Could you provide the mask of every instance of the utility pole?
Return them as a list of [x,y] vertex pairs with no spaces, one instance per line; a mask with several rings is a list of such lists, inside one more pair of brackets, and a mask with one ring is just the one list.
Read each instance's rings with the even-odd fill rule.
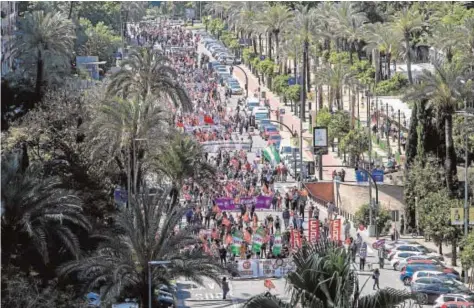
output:
[[306,101],[306,61],[305,61],[307,54],[307,44],[305,41],[303,50],[302,79],[301,95],[300,116],[300,142],[299,140],[300,146],[300,179],[302,183],[303,181],[303,136],[302,138],[303,130],[303,122],[305,117],[304,112],[305,108],[303,106],[305,105]]
[[[371,104],[370,97],[372,96],[370,92],[370,85],[368,86],[367,99],[367,112],[368,116],[367,121],[368,134],[369,144],[369,149],[368,156],[369,164],[368,171],[370,176],[371,168],[371,161],[372,159],[371,154],[372,148],[371,127],[371,116],[370,112],[371,108]],[[372,226],[373,224],[373,213],[372,194],[372,190],[371,181],[369,181],[369,225]],[[377,76],[376,74],[376,78],[377,80]],[[374,85],[374,89],[375,91],[375,87]]]

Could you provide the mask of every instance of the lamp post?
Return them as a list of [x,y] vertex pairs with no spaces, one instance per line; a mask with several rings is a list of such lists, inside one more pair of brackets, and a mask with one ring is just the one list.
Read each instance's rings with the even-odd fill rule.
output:
[[398,152],[401,156],[401,118],[400,109],[398,109]]
[[155,265],[166,265],[171,264],[171,261],[149,261],[148,264],[148,276],[149,294],[149,300],[148,307],[151,308],[152,308],[152,281],[151,276],[152,270],[151,272],[151,267]]

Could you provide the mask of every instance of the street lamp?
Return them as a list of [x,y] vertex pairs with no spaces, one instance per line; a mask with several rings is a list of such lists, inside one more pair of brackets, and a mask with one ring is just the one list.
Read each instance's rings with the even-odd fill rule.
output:
[[171,264],[171,261],[149,261],[148,264],[148,276],[149,294],[149,303],[148,307],[151,308],[152,308],[152,286],[151,271],[151,267],[157,265],[166,265]]

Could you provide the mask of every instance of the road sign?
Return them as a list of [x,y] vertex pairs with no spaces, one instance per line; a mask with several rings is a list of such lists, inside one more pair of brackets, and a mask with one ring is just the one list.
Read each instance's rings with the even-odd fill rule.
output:
[[260,58],[261,61],[264,61],[265,59],[265,55],[261,55]]
[[372,171],[372,176],[374,179],[376,183],[383,183],[384,181],[384,171],[379,169],[375,169],[373,170]]
[[360,170],[356,170],[356,180],[358,183],[363,182],[367,182],[368,180],[368,174],[365,172]]
[[296,83],[296,78],[294,77],[290,77],[288,80],[288,85],[292,86],[290,85],[295,85]]

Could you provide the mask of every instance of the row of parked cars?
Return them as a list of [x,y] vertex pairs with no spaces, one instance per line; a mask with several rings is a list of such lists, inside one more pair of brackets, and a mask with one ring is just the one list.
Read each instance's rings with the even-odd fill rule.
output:
[[231,71],[225,66],[228,65],[240,64],[240,60],[236,59],[228,49],[219,41],[215,39],[205,32],[201,32],[202,41],[205,47],[217,61],[211,61],[209,65],[215,70],[221,84],[231,91],[233,95],[243,95],[243,90],[239,83],[236,79],[232,77]]
[[421,304],[434,304],[435,308],[446,308],[469,307],[474,308],[474,293],[461,282],[460,274],[455,269],[445,265],[443,256],[432,251],[419,243],[410,241],[398,240],[399,241],[387,242],[375,248],[383,248],[388,256],[389,261],[394,270],[400,271],[400,280],[411,289]]

